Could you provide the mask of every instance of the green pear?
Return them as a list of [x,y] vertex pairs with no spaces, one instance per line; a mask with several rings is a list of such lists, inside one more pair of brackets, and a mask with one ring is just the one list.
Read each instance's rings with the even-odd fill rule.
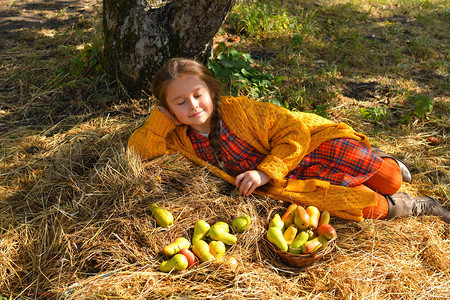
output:
[[177,253],[183,248],[189,249],[191,245],[189,241],[185,238],[183,237],[179,237],[181,238],[178,238],[173,242],[165,247],[164,247],[163,251],[166,255],[171,256],[175,255]]
[[226,248],[225,244],[221,241],[214,241],[214,240],[210,242],[209,245],[210,252],[216,259],[224,257],[226,252]]
[[173,216],[170,212],[159,207],[157,204],[154,203],[150,205],[150,210],[152,213],[158,225],[165,228],[169,228],[173,223]]
[[236,233],[241,233],[247,230],[251,222],[250,216],[246,215],[235,218],[232,222],[231,225],[233,229]]
[[305,207],[300,206],[299,205],[295,211],[294,219],[294,223],[297,225],[300,230],[304,230],[307,229],[310,224],[310,217],[304,208]]
[[318,224],[317,228],[321,226],[319,225],[325,224],[329,224],[330,218],[330,213],[327,211],[323,211],[321,214]]
[[295,254],[299,254],[302,253],[302,245],[308,241],[309,235],[307,231],[301,231],[294,240],[289,246],[289,250],[288,251]]
[[211,227],[208,234],[209,236],[212,240],[221,241],[226,244],[229,245],[233,245],[236,243],[237,239],[235,235],[229,233],[225,230],[224,230],[223,226],[219,225],[218,226],[217,223],[212,226]]
[[283,221],[282,221],[280,216],[277,212],[277,214],[275,214],[269,224],[269,228],[272,227],[276,227],[283,231],[285,230],[285,225]]
[[288,246],[283,236],[283,233],[279,227],[273,226],[274,227],[270,227],[267,232],[267,239],[272,243],[278,248],[281,250],[286,251],[288,250]]
[[214,256],[210,253],[210,249],[208,243],[205,241],[201,239],[193,241],[192,250],[197,257],[204,262],[214,259]]
[[173,269],[178,270],[183,270],[187,269],[188,265],[188,261],[186,257],[182,254],[175,254],[170,260],[162,262],[159,267],[159,270],[163,272],[169,272]]
[[313,229],[315,229],[317,228],[320,217],[320,212],[318,208],[314,206],[308,206],[306,209],[306,211],[310,217],[310,223],[309,227]]
[[193,243],[196,240],[200,240],[204,238],[208,233],[210,229],[210,226],[207,222],[203,220],[198,220],[194,226],[194,230],[192,240]]

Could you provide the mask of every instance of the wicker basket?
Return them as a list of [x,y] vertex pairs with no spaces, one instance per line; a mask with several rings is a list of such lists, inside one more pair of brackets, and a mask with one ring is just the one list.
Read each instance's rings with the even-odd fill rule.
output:
[[[264,241],[272,251],[276,253],[281,259],[284,263],[290,266],[300,268],[306,267],[311,265],[323,258],[326,255],[332,252],[336,246],[336,242],[337,236],[327,242],[326,247],[323,247],[323,249],[313,253],[309,254],[295,254],[278,249],[276,246],[267,240],[266,236],[267,230],[264,234]],[[279,208],[279,207],[271,210],[268,215],[267,224],[267,228],[272,216],[276,213],[283,214],[286,208]]]

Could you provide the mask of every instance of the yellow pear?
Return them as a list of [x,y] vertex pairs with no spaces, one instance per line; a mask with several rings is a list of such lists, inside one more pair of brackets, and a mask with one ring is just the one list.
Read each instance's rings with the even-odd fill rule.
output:
[[283,231],[285,230],[285,225],[283,221],[282,221],[280,216],[277,212],[277,214],[275,214],[269,224],[269,227],[276,227]]
[[189,249],[191,245],[189,241],[185,238],[183,237],[179,237],[181,238],[178,238],[173,242],[165,247],[164,247],[163,251],[166,255],[171,256],[175,255],[177,253],[183,248]]
[[214,241],[214,240],[209,243],[209,245],[210,253],[217,259],[224,257],[226,252],[226,248],[225,244],[221,241]]
[[330,219],[330,215],[328,211],[323,211],[321,214],[317,227],[317,228],[321,226],[319,225],[325,224],[329,224]]
[[288,246],[289,245],[290,245],[295,238],[297,234],[298,231],[298,227],[294,224],[292,224],[284,231],[283,236]]
[[159,270],[163,272],[169,272],[173,269],[178,270],[183,270],[187,269],[188,265],[188,259],[182,254],[175,254],[170,260],[162,262],[159,267]]
[[194,226],[194,230],[192,239],[193,243],[195,240],[200,240],[204,238],[208,233],[210,229],[210,226],[206,221],[202,220],[198,220]]
[[313,206],[308,206],[306,209],[306,211],[310,217],[310,223],[309,227],[313,229],[315,229],[317,228],[320,216],[320,212],[317,207]]
[[221,241],[226,244],[229,245],[233,245],[237,242],[237,237],[234,235],[229,233],[220,225],[214,224],[210,229],[208,234],[209,236],[212,240]]
[[173,216],[170,212],[159,207],[157,204],[154,203],[150,205],[150,210],[158,225],[162,227],[166,228],[170,227],[173,223]]
[[197,257],[204,262],[214,259],[214,256],[210,253],[210,249],[208,244],[206,241],[199,239],[201,240],[197,240],[193,241],[192,250]]

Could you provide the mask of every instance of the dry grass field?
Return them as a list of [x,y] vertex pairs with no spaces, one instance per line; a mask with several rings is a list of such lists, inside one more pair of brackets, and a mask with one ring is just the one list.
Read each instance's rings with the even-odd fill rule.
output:
[[[284,265],[263,241],[268,216],[273,209],[283,204],[276,200],[259,196],[239,197],[232,186],[176,154],[144,162],[126,151],[125,146],[130,135],[145,119],[153,103],[145,93],[136,98],[130,97],[121,84],[103,73],[101,57],[101,3],[89,0],[0,0],[0,299],[428,299],[450,299],[450,226],[435,217],[402,218],[388,221],[374,220],[355,222],[332,218],[338,237],[335,250],[314,265],[301,269]],[[450,159],[449,154],[449,41],[450,7],[448,1],[391,0],[333,1],[291,1],[239,1],[215,38],[215,55],[234,49],[251,57],[247,63],[260,72],[240,82],[239,89],[226,88],[231,93],[248,94],[259,101],[271,101],[291,109],[313,111],[336,121],[343,121],[368,135],[374,144],[402,159],[412,169],[414,181],[401,189],[415,195],[432,195],[449,210]],[[238,237],[237,243],[227,249],[226,260],[203,263],[192,269],[166,274],[157,270],[164,259],[162,248],[178,237],[190,238],[197,220],[230,222],[242,213],[251,216],[252,226]],[[152,202],[172,212],[175,222],[170,229],[159,228],[148,210]],[[281,78],[267,84],[258,81],[262,73],[267,78]]]

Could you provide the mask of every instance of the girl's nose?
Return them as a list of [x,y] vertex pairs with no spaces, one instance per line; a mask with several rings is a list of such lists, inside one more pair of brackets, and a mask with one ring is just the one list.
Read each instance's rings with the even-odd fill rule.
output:
[[198,100],[193,97],[191,97],[190,102],[190,109],[193,109],[194,110],[198,108]]

